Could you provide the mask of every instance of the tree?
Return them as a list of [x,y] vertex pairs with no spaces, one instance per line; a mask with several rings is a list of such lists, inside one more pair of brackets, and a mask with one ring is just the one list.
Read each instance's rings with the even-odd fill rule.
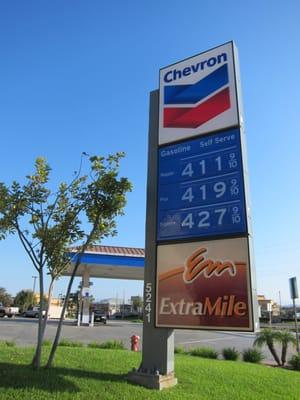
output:
[[280,366],[281,364],[280,360],[276,351],[274,343],[280,341],[280,336],[278,332],[279,331],[274,331],[269,328],[265,328],[267,329],[264,329],[260,332],[256,334],[256,338],[254,342],[254,345],[258,345],[256,346],[261,347],[266,344],[268,348],[275,360],[278,365]]
[[286,330],[282,331],[279,331],[278,334],[278,339],[281,343],[282,344],[281,361],[281,365],[284,366],[286,362],[287,351],[288,349],[289,344],[296,346],[297,341],[293,334]]
[[5,288],[1,287],[0,288],[0,304],[1,302],[4,307],[12,305],[13,301],[13,299],[11,295],[7,292]]
[[[68,285],[63,308],[56,335],[47,365],[51,366],[60,335],[64,315],[75,274],[80,264],[81,257],[88,246],[110,235],[116,235],[116,217],[123,214],[123,210],[126,203],[126,193],[131,190],[131,185],[127,178],[119,178],[119,163],[124,154],[120,153],[106,157],[93,156],[89,158],[90,165],[88,174],[82,174],[83,152],[79,170],[69,184],[62,182],[56,191],[50,189],[49,182],[51,169],[44,158],[36,158],[34,174],[26,176],[26,182],[22,185],[15,181],[9,186],[0,182],[0,240],[6,238],[10,234],[17,235],[39,276],[39,283],[40,299],[44,298],[45,289],[44,284],[44,276],[47,272],[50,276],[50,284],[48,290],[48,305],[45,318],[42,318],[42,307],[40,307],[37,343],[35,354],[32,363],[34,368],[40,368],[42,345],[54,283],[70,263],[74,262],[73,272]],[[68,256],[70,247],[76,245],[77,250],[72,261]]]
[[37,304],[36,299],[32,290],[20,290],[16,295],[14,301],[14,305],[20,308],[19,309],[19,310],[21,313],[25,311],[29,308],[32,307]]
[[132,302],[132,306],[134,311],[138,311],[138,312],[142,309],[143,305],[143,298],[140,296],[135,296]]

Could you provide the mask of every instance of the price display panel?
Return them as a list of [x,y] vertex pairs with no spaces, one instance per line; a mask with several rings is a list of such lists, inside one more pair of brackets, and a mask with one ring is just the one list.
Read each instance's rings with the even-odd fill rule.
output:
[[160,148],[159,152],[158,193],[158,226],[157,239],[161,241],[189,238],[194,238],[246,233],[247,229],[244,192],[243,171],[241,153],[240,132],[238,128],[220,133],[187,141],[181,143]]

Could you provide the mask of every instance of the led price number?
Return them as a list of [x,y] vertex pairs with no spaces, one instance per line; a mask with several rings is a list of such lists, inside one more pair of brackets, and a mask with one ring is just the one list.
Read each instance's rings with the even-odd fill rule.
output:
[[185,188],[180,200],[190,203],[192,203],[194,199],[198,200],[199,199],[204,202],[208,200],[213,201],[220,201],[224,200],[224,197],[228,198],[228,197],[232,198],[238,196],[240,191],[239,189],[238,180],[234,178],[226,181],[218,181],[214,183],[208,183],[200,185],[199,187],[195,185],[192,187]]
[[229,209],[225,207],[216,208],[212,210],[204,210],[194,213],[189,213],[182,219],[181,226],[184,228],[193,229],[195,225],[195,227],[202,229],[206,229],[216,225],[216,226],[220,227],[223,225],[224,219],[228,213],[231,213],[231,219],[230,223],[235,224],[241,224],[241,218],[240,211],[238,206],[234,206]]
[[148,323],[150,323],[151,319],[151,312],[152,306],[151,308],[152,300],[152,283],[148,282],[147,281],[145,288],[145,306],[144,308],[145,312],[145,316]]
[[182,177],[187,178],[185,177],[191,178],[200,176],[204,176],[208,174],[211,175],[216,173],[220,173],[235,169],[238,167],[238,163],[235,152],[231,152],[226,154],[215,157],[205,158],[198,161],[191,161],[184,165],[181,174]]

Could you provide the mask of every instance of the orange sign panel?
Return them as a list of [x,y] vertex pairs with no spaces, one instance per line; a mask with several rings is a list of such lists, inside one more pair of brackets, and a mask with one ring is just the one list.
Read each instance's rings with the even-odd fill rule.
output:
[[247,238],[229,239],[165,245],[157,246],[157,286],[156,327],[207,329],[238,330],[249,331],[253,330],[251,289],[250,284],[250,272],[248,242]]

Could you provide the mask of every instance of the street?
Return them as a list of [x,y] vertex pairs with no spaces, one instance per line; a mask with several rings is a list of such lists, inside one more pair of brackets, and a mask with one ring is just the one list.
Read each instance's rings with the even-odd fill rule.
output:
[[[63,326],[61,338],[66,338],[70,340],[77,341],[87,344],[94,341],[101,342],[109,340],[121,340],[127,348],[130,348],[130,337],[135,334],[142,338],[142,324],[119,320],[109,320],[106,325],[100,324],[93,327],[77,327],[73,321],[66,321]],[[220,351],[226,347],[235,347],[239,352],[248,347],[252,347],[255,335],[251,333],[234,332],[212,331],[175,330],[175,346],[181,346],[187,349],[203,346],[208,346]],[[0,340],[8,340],[13,341],[19,346],[36,344],[38,320],[17,317],[13,319],[0,319]],[[45,339],[52,340],[56,332],[57,320],[50,320],[47,327]],[[273,362],[273,359],[268,350],[263,348],[266,362]],[[293,351],[290,350],[290,356]]]

